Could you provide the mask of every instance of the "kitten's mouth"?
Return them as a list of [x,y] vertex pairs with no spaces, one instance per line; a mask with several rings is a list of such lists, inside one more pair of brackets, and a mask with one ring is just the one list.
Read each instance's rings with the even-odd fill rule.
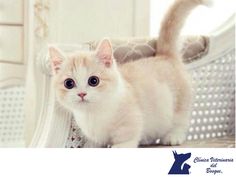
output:
[[80,102],[78,103],[88,103],[90,101],[83,99],[82,99],[78,101]]

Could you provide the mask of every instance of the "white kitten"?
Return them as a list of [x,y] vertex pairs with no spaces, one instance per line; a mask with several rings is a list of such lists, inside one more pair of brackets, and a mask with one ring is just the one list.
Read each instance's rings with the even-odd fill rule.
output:
[[73,113],[77,123],[87,138],[91,141],[90,145],[103,146],[109,144],[113,147],[137,147],[140,142],[151,142],[160,137],[162,144],[174,145],[181,144],[185,139],[186,133],[188,129],[191,100],[191,85],[186,71],[176,49],[177,41],[181,28],[189,12],[196,6],[203,2],[200,0],[177,0],[171,7],[164,19],[157,44],[157,56],[131,62],[118,66],[113,58],[111,43],[106,39],[102,41],[95,52],[82,53],[82,52],[67,56],[54,47],[50,47],[49,51],[52,63],[52,68],[54,73],[53,80],[58,101],[65,107]]

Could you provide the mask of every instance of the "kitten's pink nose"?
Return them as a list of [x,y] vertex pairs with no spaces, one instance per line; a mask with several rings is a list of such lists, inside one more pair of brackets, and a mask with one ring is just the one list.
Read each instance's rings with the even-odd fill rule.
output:
[[83,101],[83,98],[88,94],[86,93],[82,92],[77,95],[80,96],[82,99]]

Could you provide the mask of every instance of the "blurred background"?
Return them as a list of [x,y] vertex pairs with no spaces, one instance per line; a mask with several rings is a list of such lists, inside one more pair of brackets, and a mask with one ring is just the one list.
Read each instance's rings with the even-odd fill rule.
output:
[[[24,131],[24,127],[25,109],[31,112],[32,115],[39,112],[40,107],[35,109],[28,104],[24,107],[24,99],[26,93],[33,92],[34,88],[26,90],[25,86],[26,80],[32,76],[28,75],[29,71],[34,70],[32,63],[34,63],[40,50],[45,47],[48,43],[73,44],[80,44],[86,42],[100,39],[104,37],[118,38],[141,37],[153,37],[157,36],[161,20],[166,10],[173,0],[82,0],[0,0],[0,147],[20,147],[25,146]],[[216,29],[226,21],[235,13],[236,0],[214,0],[214,5],[209,9],[205,7],[198,7],[189,17],[182,34],[209,34]],[[32,131],[36,127],[35,123],[32,123]]]

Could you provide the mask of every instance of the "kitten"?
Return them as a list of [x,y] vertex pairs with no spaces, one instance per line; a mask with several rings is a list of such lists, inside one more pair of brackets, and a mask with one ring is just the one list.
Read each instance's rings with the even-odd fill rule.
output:
[[112,147],[136,147],[141,143],[148,143],[160,138],[162,144],[169,145],[177,145],[182,143],[185,139],[189,124],[190,109],[191,103],[191,82],[177,50],[177,41],[180,31],[189,12],[195,7],[206,1],[200,0],[176,0],[169,10],[162,23],[159,38],[157,42],[157,53],[155,57],[150,57],[120,65],[117,64],[113,57],[111,44],[108,39],[104,39],[98,46],[95,52],[79,52],[67,56],[57,48],[53,47],[49,47],[49,51],[53,73],[53,82],[55,89],[58,102],[73,113],[75,119],[82,131],[89,140],[87,146],[94,146],[99,147],[109,145]]

